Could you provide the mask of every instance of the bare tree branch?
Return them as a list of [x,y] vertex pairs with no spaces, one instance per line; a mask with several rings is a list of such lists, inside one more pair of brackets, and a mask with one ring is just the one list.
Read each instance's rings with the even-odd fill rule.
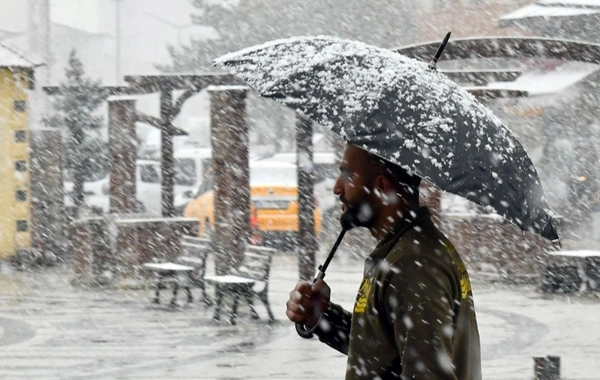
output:
[[187,90],[181,95],[179,97],[175,103],[171,108],[169,120],[169,123],[173,121],[179,114],[184,104],[189,98],[193,96],[199,92],[199,89],[193,87]]

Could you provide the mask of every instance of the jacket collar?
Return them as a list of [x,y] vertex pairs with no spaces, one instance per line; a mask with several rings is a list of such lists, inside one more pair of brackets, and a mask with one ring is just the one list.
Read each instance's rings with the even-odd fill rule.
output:
[[375,258],[382,258],[386,256],[392,248],[402,237],[405,234],[415,226],[420,225],[431,220],[431,213],[427,207],[421,207],[415,212],[413,212],[406,215],[393,225],[389,232],[380,240],[371,254],[370,257]]

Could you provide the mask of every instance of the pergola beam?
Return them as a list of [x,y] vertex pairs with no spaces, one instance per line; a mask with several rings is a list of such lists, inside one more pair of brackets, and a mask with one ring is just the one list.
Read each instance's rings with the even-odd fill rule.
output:
[[466,83],[464,82],[472,83],[477,86],[484,86],[491,82],[510,82],[515,80],[523,73],[519,70],[476,70],[438,70],[447,76],[452,80],[461,83]]
[[[497,58],[520,59],[524,58],[543,59],[551,59],[600,64],[600,45],[596,44],[562,39],[533,37],[484,37],[480,38],[467,38],[450,40],[439,61]],[[499,81],[515,80],[519,74],[519,70],[446,70],[445,74],[458,81],[464,78],[466,82],[473,78],[474,87],[463,87],[475,96],[486,99],[527,97],[529,92],[520,90],[482,87],[490,82],[485,80],[488,75]],[[436,52],[439,46],[439,41],[421,43],[392,49],[397,52],[409,57],[425,62],[429,62]]]
[[[161,129],[161,156],[162,200],[162,216],[170,217],[174,215],[173,197],[174,179],[173,136],[187,133],[173,126],[172,122],[179,115],[184,104],[188,99],[210,86],[221,85],[238,85],[244,83],[230,74],[212,73],[204,74],[173,74],[157,75],[125,76],[125,82],[129,83],[129,88],[135,93],[153,93],[158,92],[160,97],[160,119],[139,113],[135,115],[137,119]],[[173,93],[176,89],[185,91],[173,102]]]
[[170,120],[167,122],[171,123],[177,115],[179,115],[184,104],[187,100],[199,92],[197,88],[192,88],[194,89],[189,89],[184,92],[183,94],[178,97],[171,109],[170,114],[171,112]]
[[230,74],[214,73],[208,73],[204,74],[176,74],[154,75],[125,76],[125,80],[129,85],[131,89],[137,93],[150,93],[159,92],[164,89],[179,90],[185,90],[194,89],[196,93],[201,91],[206,88],[213,85],[243,85],[242,81]]
[[[126,95],[133,94],[130,87],[124,86],[103,86],[103,89],[106,91],[108,96],[121,95]],[[60,93],[60,86],[46,86],[42,88],[47,95],[55,95]]]
[[[467,38],[450,40],[447,45],[440,59],[441,61],[467,59],[498,58],[524,58],[553,59],[600,64],[600,45],[591,43],[568,40],[533,37],[484,37],[482,38]],[[440,41],[421,44],[410,45],[392,49],[392,50],[402,54],[428,63],[438,50]]]
[[[136,121],[139,122],[145,123],[154,127],[161,129],[163,128],[163,123],[160,118],[148,115],[140,112],[136,112]],[[166,127],[172,135],[177,136],[181,136],[188,135],[187,132],[177,127],[170,123],[166,123]]]
[[517,98],[528,97],[529,95],[528,91],[513,89],[505,89],[482,87],[462,87],[467,91],[473,95],[478,98],[487,100],[491,99],[506,98]]
[[[104,86],[108,96],[159,93],[160,99],[160,118],[155,117],[139,112],[134,113],[136,121],[145,123],[161,129],[161,145],[162,203],[162,212],[164,216],[173,216],[174,212],[173,203],[173,190],[174,186],[173,179],[174,172],[173,147],[172,136],[188,135],[187,133],[171,124],[180,113],[184,104],[188,99],[210,86],[223,85],[243,85],[242,81],[230,74],[212,73],[205,74],[177,74],[153,75],[125,76],[125,81],[129,86]],[[43,88],[48,95],[54,95],[59,94],[61,90],[60,86],[48,86]],[[177,90],[184,90],[183,94],[173,103],[173,92]]]

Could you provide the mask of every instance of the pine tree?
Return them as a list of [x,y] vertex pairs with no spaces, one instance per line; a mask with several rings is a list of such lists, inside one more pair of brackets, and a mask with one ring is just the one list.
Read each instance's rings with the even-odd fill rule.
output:
[[45,124],[49,126],[64,129],[67,137],[66,148],[66,167],[73,172],[73,199],[76,209],[80,209],[84,201],[84,192],[83,185],[85,180],[105,167],[107,152],[106,144],[97,137],[97,133],[104,126],[103,119],[98,113],[99,108],[107,98],[107,94],[100,80],[93,80],[85,76],[84,66],[77,56],[76,51],[72,49],[69,59],[69,63],[65,70],[66,79],[60,86],[54,102],[54,115],[44,120]]

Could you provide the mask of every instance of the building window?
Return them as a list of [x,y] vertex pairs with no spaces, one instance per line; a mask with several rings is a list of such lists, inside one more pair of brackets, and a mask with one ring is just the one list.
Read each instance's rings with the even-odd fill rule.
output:
[[17,130],[19,131],[15,131],[15,142],[25,142],[27,137],[27,134],[25,130]]
[[14,102],[14,108],[16,112],[25,112],[26,110],[26,101],[23,100],[19,100]]
[[27,200],[27,191],[23,190],[17,190],[16,193],[16,200],[22,202]]
[[15,168],[17,172],[25,172],[27,169],[27,165],[26,161],[22,160],[18,160],[20,161],[16,161]]
[[27,222],[26,220],[18,220],[17,223],[17,232],[26,232],[28,227]]

